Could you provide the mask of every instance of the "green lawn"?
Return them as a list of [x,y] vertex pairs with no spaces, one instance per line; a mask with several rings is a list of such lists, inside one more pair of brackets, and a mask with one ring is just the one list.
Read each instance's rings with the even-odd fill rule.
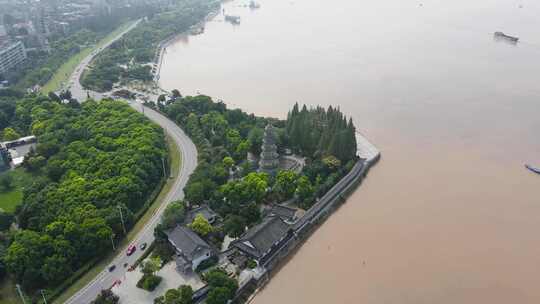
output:
[[0,190],[0,207],[5,211],[10,213],[15,211],[16,206],[22,202],[22,189],[31,182],[33,178],[31,174],[27,172],[22,168],[17,168],[19,169],[2,173],[0,176],[7,174],[11,175],[13,178],[13,187],[10,191]]
[[15,207],[22,202],[22,191],[18,188],[16,188],[11,191],[7,192],[0,192],[0,208],[9,213],[11,213],[15,211]]
[[[163,202],[167,194],[173,185],[175,180],[169,178],[152,204],[131,230],[128,233],[127,237],[122,240],[120,244],[118,244],[116,251],[110,253],[99,262],[94,265],[91,269],[55,299],[53,303],[63,303],[97,276],[106,266],[110,264],[118,252],[124,251],[138,233],[144,226]],[[181,163],[181,154],[171,138],[167,135],[167,141],[171,166],[171,175],[175,177],[178,175]]]
[[75,55],[73,56],[58,69],[50,80],[43,86],[41,90],[44,94],[48,94],[49,92],[58,90],[63,86],[61,85],[68,80],[70,76],[75,70],[81,61],[93,51],[109,42],[116,36],[127,28],[136,21],[128,21],[120,26],[101,40],[95,45],[91,47],[84,49]]

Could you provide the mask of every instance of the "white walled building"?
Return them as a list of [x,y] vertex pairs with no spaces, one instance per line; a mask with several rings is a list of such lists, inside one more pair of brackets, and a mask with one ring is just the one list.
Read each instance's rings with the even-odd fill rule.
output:
[[1,46],[0,47],[0,73],[4,73],[13,68],[19,65],[25,61],[27,57],[25,49],[23,43],[19,41],[14,43],[7,43]]

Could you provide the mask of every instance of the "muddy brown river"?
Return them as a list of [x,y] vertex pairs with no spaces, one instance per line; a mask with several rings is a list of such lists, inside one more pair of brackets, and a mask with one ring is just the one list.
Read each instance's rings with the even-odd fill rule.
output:
[[[204,34],[180,38],[166,50],[160,84],[167,89],[178,88],[184,94],[204,93],[256,114],[283,117],[295,101],[315,105],[338,105],[353,117],[357,126],[382,152],[382,159],[348,201],[324,223],[254,299],[254,304],[297,303],[321,304],[338,303],[454,304],[459,303],[540,303],[540,176],[524,169],[525,162],[540,167],[540,1],[487,0],[465,1],[422,0],[418,1],[388,0],[375,1],[355,0],[259,0],[260,9],[249,9],[247,0],[224,3],[225,13],[242,17],[239,26],[224,22],[222,13],[207,23]],[[521,38],[517,45],[493,38],[496,30]]]

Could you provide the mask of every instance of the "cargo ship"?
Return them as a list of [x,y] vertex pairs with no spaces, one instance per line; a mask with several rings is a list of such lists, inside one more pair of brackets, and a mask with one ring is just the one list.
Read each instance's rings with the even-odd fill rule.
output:
[[502,32],[498,32],[500,31],[494,33],[494,37],[498,39],[503,39],[516,43],[518,42],[519,38],[514,36],[507,35]]

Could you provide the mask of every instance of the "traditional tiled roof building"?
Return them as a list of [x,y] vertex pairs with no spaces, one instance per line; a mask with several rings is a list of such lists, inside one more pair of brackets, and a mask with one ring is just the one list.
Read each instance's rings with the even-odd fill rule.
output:
[[238,239],[231,244],[231,246],[235,247],[249,257],[257,261],[258,265],[265,267],[271,261],[273,257],[293,235],[291,227],[279,217],[275,216],[268,216],[259,224],[251,228]]
[[175,248],[177,269],[185,273],[196,270],[197,266],[203,261],[211,257],[213,253],[211,246],[199,237],[197,234],[186,227],[178,226],[173,229],[165,232],[171,245]]

